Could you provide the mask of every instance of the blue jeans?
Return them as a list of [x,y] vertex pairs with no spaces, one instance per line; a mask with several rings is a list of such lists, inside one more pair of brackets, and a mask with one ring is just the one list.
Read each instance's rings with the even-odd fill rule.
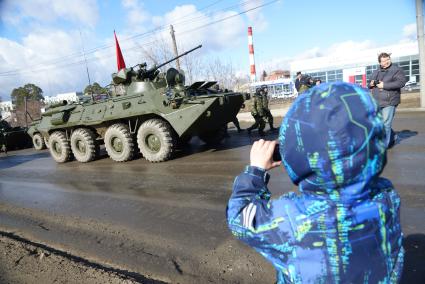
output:
[[380,108],[380,111],[382,115],[384,125],[386,136],[386,146],[388,149],[389,143],[390,145],[391,135],[392,123],[395,113],[396,107],[394,106],[388,106],[386,107]]

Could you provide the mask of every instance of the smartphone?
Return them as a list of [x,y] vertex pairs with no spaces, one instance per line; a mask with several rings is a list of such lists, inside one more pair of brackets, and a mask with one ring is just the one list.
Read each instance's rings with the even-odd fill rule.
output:
[[279,144],[276,144],[275,147],[273,154],[273,158],[272,156],[273,161],[280,161],[282,160],[281,157],[279,149]]

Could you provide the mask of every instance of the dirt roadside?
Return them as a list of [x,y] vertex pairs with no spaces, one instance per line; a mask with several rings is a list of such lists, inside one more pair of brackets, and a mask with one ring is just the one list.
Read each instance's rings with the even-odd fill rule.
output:
[[37,244],[10,233],[0,232],[0,283],[4,284],[57,283],[76,283],[99,284],[108,283],[112,284],[131,283],[140,283],[159,284],[164,282],[141,278],[140,276],[132,276],[130,272],[106,267],[66,253],[45,246],[41,244]]

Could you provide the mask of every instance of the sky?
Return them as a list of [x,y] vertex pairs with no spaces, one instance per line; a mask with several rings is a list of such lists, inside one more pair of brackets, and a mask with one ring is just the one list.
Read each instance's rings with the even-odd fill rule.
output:
[[127,66],[132,66],[148,60],[147,54],[162,42],[167,47],[170,43],[170,23],[174,26],[176,40],[180,53],[201,44],[202,48],[193,53],[207,60],[219,59],[232,65],[238,76],[245,77],[249,75],[249,65],[247,27],[252,25],[257,73],[279,69],[288,69],[290,61],[339,54],[349,57],[362,50],[412,41],[416,41],[416,13],[414,0],[363,0],[351,1],[329,0],[320,1],[272,0],[205,0],[201,1],[153,0],[0,0],[0,95],[3,101],[9,100],[11,91],[28,83],[34,83],[43,89],[45,95],[51,96],[60,93],[82,91],[88,83],[87,68],[92,82],[97,81],[104,86],[110,83],[112,74],[117,69],[113,31],[116,31]]

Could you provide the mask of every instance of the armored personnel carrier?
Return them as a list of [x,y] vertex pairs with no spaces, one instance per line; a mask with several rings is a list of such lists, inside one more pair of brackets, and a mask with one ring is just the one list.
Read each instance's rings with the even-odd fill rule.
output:
[[59,163],[67,162],[74,156],[79,162],[90,162],[98,156],[99,146],[103,143],[110,158],[119,162],[130,161],[138,149],[145,159],[151,162],[161,162],[171,159],[178,146],[196,135],[207,143],[216,143],[224,137],[225,125],[237,115],[247,95],[233,92],[217,92],[210,88],[217,82],[196,82],[189,86],[185,86],[185,78],[183,72],[170,67],[165,73],[160,73],[159,68],[201,47],[201,45],[149,70],[145,62],[130,68],[124,68],[112,75],[112,81],[107,96],[101,96],[97,99],[89,96],[77,103],[62,102],[51,106],[42,114],[42,118],[31,126],[28,132],[33,138],[35,147],[41,149],[47,145],[54,160]]
[[0,115],[0,150],[3,151],[15,150],[20,149],[27,148],[31,147],[31,137],[27,133],[27,129],[22,127],[12,127],[7,121],[2,119]]

